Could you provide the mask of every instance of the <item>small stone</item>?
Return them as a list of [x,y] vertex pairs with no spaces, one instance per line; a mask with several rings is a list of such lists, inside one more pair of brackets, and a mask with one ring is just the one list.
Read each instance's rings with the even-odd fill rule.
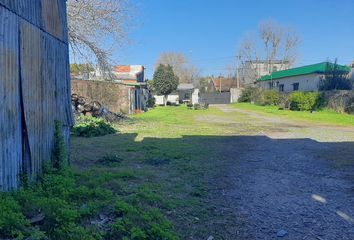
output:
[[209,240],[214,240],[214,237],[212,236],[210,236],[206,239]]
[[279,230],[277,233],[277,237],[284,237],[289,233],[287,231],[283,230]]

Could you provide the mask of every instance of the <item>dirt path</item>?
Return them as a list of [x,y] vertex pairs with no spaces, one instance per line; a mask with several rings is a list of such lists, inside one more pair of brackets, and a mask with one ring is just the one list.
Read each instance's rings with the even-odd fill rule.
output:
[[[218,186],[229,186],[224,188],[220,187],[217,194],[224,197],[244,228],[234,232],[234,239],[318,239],[354,239],[354,166],[354,128],[344,128],[294,122],[274,117],[266,117],[260,114],[236,109],[226,105],[219,105],[219,109],[226,113],[231,113],[237,117],[238,113],[248,124],[261,129],[257,134],[253,132],[248,135],[233,137],[224,142],[219,150],[221,159],[225,161],[228,171],[222,176],[218,176]],[[218,123],[218,119],[208,119]],[[235,119],[235,126],[240,123]]]

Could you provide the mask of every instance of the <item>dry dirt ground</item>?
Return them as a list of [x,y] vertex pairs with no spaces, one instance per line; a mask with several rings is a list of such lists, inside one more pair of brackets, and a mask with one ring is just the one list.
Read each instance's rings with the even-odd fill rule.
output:
[[[216,201],[222,199],[222,203],[217,206],[219,212],[232,213],[240,225],[223,229],[228,239],[354,239],[354,127],[340,127],[301,123],[248,111],[237,109],[229,105],[220,105],[215,107],[235,117],[229,118],[220,118],[216,116],[206,116],[196,119],[199,121],[226,125],[231,129],[246,129],[235,136],[230,129],[230,138],[226,138],[214,146],[225,170],[215,174],[210,181]],[[237,115],[243,120],[239,122]]]

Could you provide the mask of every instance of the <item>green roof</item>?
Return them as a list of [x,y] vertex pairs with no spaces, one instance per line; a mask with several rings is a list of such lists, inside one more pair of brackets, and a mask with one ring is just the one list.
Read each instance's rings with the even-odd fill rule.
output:
[[[289,77],[317,73],[321,74],[325,73],[328,67],[332,68],[335,64],[327,62],[324,62],[316,64],[310,65],[285,70],[274,72],[270,75],[266,75],[261,77],[256,81],[265,81],[284,78]],[[350,68],[346,66],[340,65],[338,65],[339,70],[347,73],[350,72]]]

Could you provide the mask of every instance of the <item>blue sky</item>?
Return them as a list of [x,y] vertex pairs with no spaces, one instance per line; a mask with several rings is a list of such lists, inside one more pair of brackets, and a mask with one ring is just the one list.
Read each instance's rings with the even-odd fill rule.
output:
[[230,64],[240,42],[245,34],[256,31],[260,21],[272,19],[281,24],[293,26],[300,35],[302,40],[299,50],[299,58],[296,65],[303,65],[320,62],[329,59],[338,58],[339,63],[346,64],[354,60],[354,0],[250,0],[246,1],[230,0],[142,0],[134,1],[137,21],[129,36],[131,42],[118,50],[113,57],[118,64],[141,64],[147,67],[147,77],[151,78],[156,60],[161,52],[172,51],[182,52],[189,58],[193,64],[200,68],[203,75],[213,74],[218,75],[224,73],[226,64]]

